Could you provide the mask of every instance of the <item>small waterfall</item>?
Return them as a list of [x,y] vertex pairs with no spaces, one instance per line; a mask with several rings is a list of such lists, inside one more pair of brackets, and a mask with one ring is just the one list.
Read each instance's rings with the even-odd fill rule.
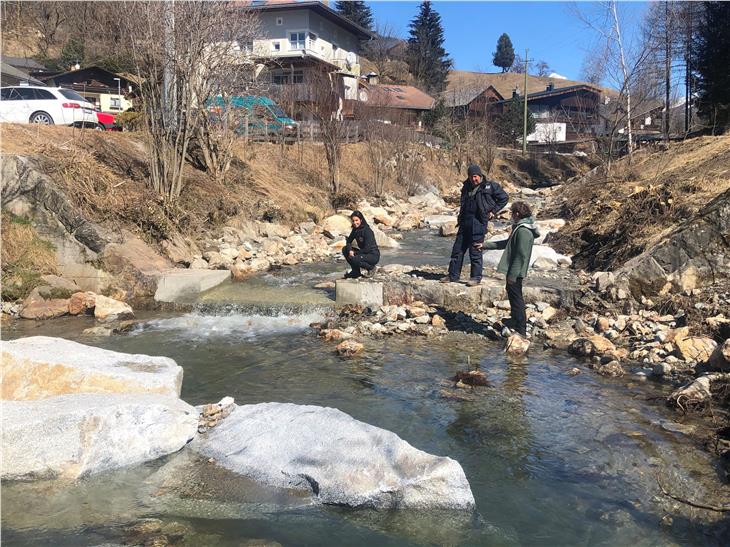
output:
[[324,320],[333,309],[327,306],[303,304],[263,305],[247,305],[224,303],[201,303],[196,305],[193,311],[180,316],[152,320],[139,325],[133,334],[154,331],[166,332],[173,336],[179,336],[188,339],[222,338],[253,339],[282,334],[302,332],[308,329],[311,323]]

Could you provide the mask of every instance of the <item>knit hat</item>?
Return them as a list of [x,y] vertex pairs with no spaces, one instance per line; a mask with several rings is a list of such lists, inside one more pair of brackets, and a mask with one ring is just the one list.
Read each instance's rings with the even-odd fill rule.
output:
[[474,175],[478,175],[483,176],[483,175],[479,166],[473,164],[468,167],[468,177],[472,177]]

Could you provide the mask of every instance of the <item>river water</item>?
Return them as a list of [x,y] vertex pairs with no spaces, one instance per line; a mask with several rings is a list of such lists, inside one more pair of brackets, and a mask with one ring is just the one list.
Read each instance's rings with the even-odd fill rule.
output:
[[[183,453],[141,466],[92,477],[69,484],[58,481],[2,484],[2,540],[7,545],[98,545],[124,542],[127,524],[144,517],[160,518],[168,526],[184,527],[183,545],[245,545],[248,539],[263,539],[291,545],[717,545],[728,528],[661,496],[655,477],[687,497],[699,499],[718,482],[711,457],[681,433],[694,424],[683,423],[657,399],[657,388],[635,378],[612,380],[600,378],[564,354],[536,350],[523,360],[508,360],[497,345],[472,335],[453,333],[440,339],[398,338],[365,341],[364,357],[341,359],[307,327],[329,314],[331,303],[328,293],[310,287],[344,268],[339,264],[301,266],[263,275],[245,283],[225,285],[204,296],[193,313],[142,314],[143,324],[130,334],[105,338],[83,338],[80,333],[93,319],[71,318],[42,323],[18,322],[3,331],[3,339],[39,334],[59,336],[119,351],[169,356],[185,369],[182,398],[192,404],[214,402],[229,394],[240,404],[274,401],[335,407],[367,423],[393,431],[417,448],[460,461],[478,504],[473,515],[359,511],[258,499],[261,493],[247,497],[229,485],[215,485],[219,491],[162,500],[150,493],[162,466],[173,464]],[[388,252],[384,260],[413,264],[443,262],[450,242],[419,232],[408,235],[401,250]],[[466,367],[467,358],[486,372],[491,385],[472,391],[456,390],[447,379]],[[575,366],[584,372],[572,378],[565,373]]]

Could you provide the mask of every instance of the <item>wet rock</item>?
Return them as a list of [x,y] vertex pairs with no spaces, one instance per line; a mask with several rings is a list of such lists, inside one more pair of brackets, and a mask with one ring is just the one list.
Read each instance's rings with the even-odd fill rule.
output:
[[521,355],[525,354],[529,350],[530,344],[529,340],[519,334],[512,334],[507,340],[505,346],[505,352],[511,355]]
[[420,214],[416,213],[410,213],[403,216],[396,222],[395,227],[399,230],[404,231],[408,231],[413,230],[419,227],[421,223],[422,218]]
[[2,424],[3,432],[2,455],[2,480],[22,480],[58,478],[75,479],[91,474],[150,461],[177,451],[194,437],[197,426],[197,413],[193,407],[175,397],[146,393],[103,394],[77,393],[31,401],[3,401]]
[[19,314],[21,318],[35,320],[43,320],[57,318],[68,314],[69,306],[69,299],[57,299],[59,298],[46,299],[41,296],[38,289],[36,287],[24,301]]
[[314,500],[326,504],[383,509],[409,508],[416,509],[472,509],[474,500],[461,466],[452,459],[433,456],[414,448],[393,433],[358,421],[336,409],[278,403],[238,406],[232,414],[217,427],[198,437],[191,443],[190,448],[205,458],[214,458],[218,465],[269,486],[294,489],[310,493]]
[[183,370],[171,358],[121,353],[85,345],[63,339],[38,336],[4,342],[2,349],[2,400],[28,400],[39,399],[72,393],[141,393],[150,392],[165,395],[179,396],[182,382]]
[[383,284],[379,282],[341,279],[336,281],[336,302],[338,306],[351,305],[371,306],[374,307],[383,305]]
[[339,355],[346,356],[352,356],[360,354],[364,351],[364,345],[360,343],[353,340],[345,340],[336,346],[336,350]]
[[601,355],[608,352],[612,352],[616,350],[616,348],[612,342],[604,337],[599,335],[595,335],[577,339],[570,344],[569,350],[572,354],[584,357],[590,357],[594,355]]
[[107,322],[133,318],[134,314],[132,308],[127,304],[118,300],[101,295],[96,295],[95,301],[94,314],[95,318],[101,322]]
[[652,374],[659,377],[670,376],[674,369],[672,365],[666,362],[662,362],[654,365],[652,369]]
[[76,292],[70,297],[68,305],[68,310],[71,315],[78,315],[92,312],[96,304],[96,294],[92,292]]
[[323,329],[319,334],[327,341],[336,341],[347,340],[352,337],[352,334],[343,331],[338,329]]
[[722,344],[717,346],[714,350],[709,360],[709,365],[711,370],[730,371],[730,339],[728,339]]
[[573,367],[566,373],[570,376],[576,376],[580,374],[581,374],[581,370],[575,367]]
[[[450,379],[456,383],[458,387],[469,386],[488,386],[489,384],[485,374],[479,370],[474,370],[470,371],[458,371],[455,376]],[[464,386],[458,386],[459,382]]]
[[108,337],[114,334],[113,329],[107,326],[98,326],[92,327],[82,330],[82,335],[87,336],[104,337]]
[[439,227],[439,235],[443,237],[448,237],[455,236],[458,230],[458,228],[455,222],[451,223],[443,224]]
[[333,281],[324,281],[319,283],[315,284],[313,288],[318,289],[335,289],[335,282]]
[[600,374],[604,376],[611,377],[618,377],[622,376],[626,373],[623,368],[618,361],[613,360],[604,365],[601,365],[596,368],[596,371]]
[[220,421],[226,418],[232,413],[236,406],[233,397],[227,396],[217,403],[213,403],[196,407],[199,413],[198,422],[198,432],[203,433],[213,427],[216,427]]
[[678,355],[685,361],[692,361],[703,362],[709,360],[718,344],[710,338],[698,337],[687,337],[685,338],[675,339],[674,343],[677,348]]

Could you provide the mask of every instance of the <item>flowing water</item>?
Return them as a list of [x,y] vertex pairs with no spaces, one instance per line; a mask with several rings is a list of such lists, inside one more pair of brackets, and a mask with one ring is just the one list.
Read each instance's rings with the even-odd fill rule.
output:
[[[572,378],[565,373],[579,364],[563,354],[535,351],[524,361],[507,361],[499,346],[474,336],[452,333],[442,339],[398,338],[365,341],[366,351],[361,358],[343,359],[333,353],[333,345],[320,340],[307,326],[331,312],[329,294],[310,287],[344,268],[319,264],[283,270],[240,284],[226,285],[204,296],[193,313],[142,315],[142,325],[129,335],[87,339],[79,335],[93,320],[72,317],[44,323],[19,322],[2,334],[6,338],[41,334],[65,337],[120,351],[172,357],[185,369],[182,398],[192,404],[210,403],[230,394],[239,404],[275,401],[336,407],[362,421],[390,430],[421,450],[454,458],[463,466],[477,503],[474,514],[359,511],[302,504],[261,492],[252,484],[248,493],[223,481],[213,486],[216,492],[162,500],[151,493],[160,473],[185,455],[173,455],[162,461],[92,477],[72,483],[50,482],[2,484],[2,538],[7,545],[95,545],[122,542],[125,526],[142,517],[157,517],[168,525],[185,527],[185,545],[243,545],[247,539],[260,538],[288,545],[720,545],[726,528],[667,502],[659,493],[655,477],[695,500],[717,481],[711,457],[691,443],[681,432],[693,424],[676,424],[677,417],[656,400],[657,389],[637,380],[605,380],[588,371]],[[408,263],[443,262],[449,241],[414,233],[384,260]],[[485,370],[491,385],[472,392],[455,389],[447,379],[466,367],[467,358]]]

